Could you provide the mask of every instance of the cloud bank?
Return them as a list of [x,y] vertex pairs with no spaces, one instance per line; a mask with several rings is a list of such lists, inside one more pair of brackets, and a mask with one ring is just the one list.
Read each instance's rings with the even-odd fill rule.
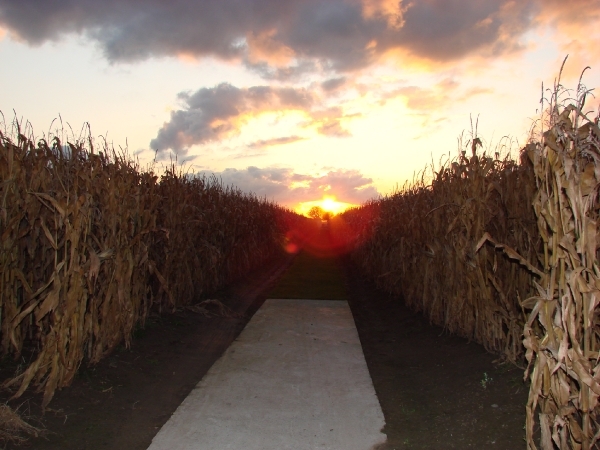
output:
[[[519,49],[519,37],[531,27],[544,4],[541,0],[518,1],[506,0],[263,0],[192,0],[173,2],[158,0],[77,0],[1,0],[0,5],[0,26],[18,38],[35,45],[70,34],[83,35],[95,42],[109,61],[116,62],[132,62],[154,57],[185,55],[197,57],[213,56],[225,60],[240,60],[267,76],[286,77],[318,67],[341,71],[351,71],[369,66],[381,56],[393,51],[437,61],[450,61],[476,53],[501,54]],[[580,0],[589,5],[592,0]]]
[[359,204],[373,198],[377,198],[379,194],[377,190],[373,185],[373,180],[362,175],[358,170],[333,170],[322,176],[314,176],[296,173],[292,168],[260,168],[251,166],[242,170],[230,168],[220,172],[201,171],[198,175],[212,176],[213,174],[226,185],[233,185],[246,192],[252,192],[259,196],[290,206],[303,201],[320,199],[325,195],[331,195],[344,202]]

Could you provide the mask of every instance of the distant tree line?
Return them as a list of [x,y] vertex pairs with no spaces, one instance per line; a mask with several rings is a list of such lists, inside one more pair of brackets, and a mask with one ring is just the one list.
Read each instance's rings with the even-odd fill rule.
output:
[[332,214],[332,213],[324,210],[319,206],[314,206],[309,210],[308,215],[309,217],[314,219],[327,220],[327,221],[331,219],[333,215]]

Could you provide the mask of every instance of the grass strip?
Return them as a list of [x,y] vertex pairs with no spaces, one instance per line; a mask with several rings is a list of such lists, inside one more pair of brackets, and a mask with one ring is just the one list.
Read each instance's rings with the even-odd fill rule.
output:
[[347,300],[348,296],[344,280],[344,276],[338,263],[338,259],[334,257],[318,257],[306,251],[302,251],[298,254],[290,267],[283,275],[268,296],[269,298],[292,299],[339,300]]

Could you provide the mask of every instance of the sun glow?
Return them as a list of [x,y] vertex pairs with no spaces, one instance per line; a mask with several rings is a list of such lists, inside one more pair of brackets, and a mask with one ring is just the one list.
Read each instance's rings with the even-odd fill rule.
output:
[[297,213],[307,216],[312,207],[319,207],[325,212],[335,215],[339,214],[352,207],[357,206],[357,205],[350,203],[338,201],[336,199],[334,196],[326,196],[319,200],[304,202],[299,203],[295,209]]
[[340,209],[338,205],[339,205],[339,202],[336,202],[334,198],[333,198],[327,197],[329,198],[324,198],[321,202],[321,208],[327,212],[329,212],[335,214],[339,211],[336,210]]

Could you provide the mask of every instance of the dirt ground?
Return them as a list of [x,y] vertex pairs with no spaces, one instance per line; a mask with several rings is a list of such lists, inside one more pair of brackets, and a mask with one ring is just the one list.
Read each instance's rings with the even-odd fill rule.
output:
[[[407,310],[401,301],[376,290],[370,282],[362,278],[353,265],[345,259],[336,261],[344,276],[348,296],[372,379],[385,416],[388,441],[381,449],[458,449],[477,448],[514,449],[525,448],[523,427],[527,389],[522,380],[522,371],[509,365],[493,364],[494,356],[485,352],[481,346],[456,337],[449,336],[440,329],[429,325],[426,319]],[[131,349],[120,348],[93,368],[82,367],[72,386],[57,393],[45,415],[39,419],[41,398],[34,395],[10,403],[37,424],[41,423],[49,430],[45,437],[31,440],[21,448],[43,450],[146,449],[157,431],[243,328],[251,316],[261,305],[281,274],[290,265],[288,260],[275,263],[249,276],[214,296],[234,311],[235,315],[208,317],[186,310],[173,315],[152,318],[144,330],[139,330]],[[17,363],[4,362],[1,374],[5,380]]]
[[447,334],[440,328],[431,326],[423,316],[414,313],[404,306],[403,302],[375,289],[371,283],[363,279],[351,264],[346,263],[351,307],[367,363],[386,421],[385,431],[389,441],[379,449],[497,449],[508,450],[525,448],[525,409],[528,387],[522,380],[523,371],[511,365],[494,363],[495,357],[487,352],[478,344]]

